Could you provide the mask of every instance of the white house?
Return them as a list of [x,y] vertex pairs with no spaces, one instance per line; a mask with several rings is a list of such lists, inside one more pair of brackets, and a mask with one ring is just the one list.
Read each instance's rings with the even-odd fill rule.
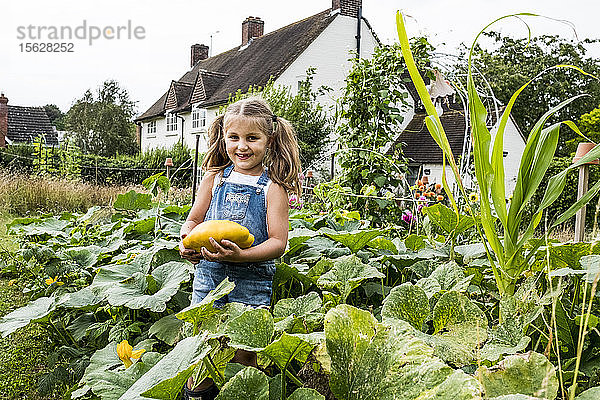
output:
[[200,135],[199,152],[207,151],[207,129],[215,118],[220,106],[226,104],[230,95],[239,90],[247,91],[250,85],[264,86],[272,76],[275,85],[286,85],[296,94],[299,85],[306,77],[306,72],[309,67],[317,68],[312,82],[317,87],[324,85],[334,90],[317,100],[326,108],[334,103],[334,99],[340,96],[346,76],[351,66],[351,50],[358,51],[361,57],[370,57],[379,42],[369,23],[362,15],[362,0],[332,0],[331,8],[264,35],[264,23],[260,18],[248,17],[242,24],[242,41],[240,45],[228,51],[208,58],[208,46],[196,44],[191,47],[191,67],[180,79],[171,81],[167,91],[147,110],[137,118],[138,136],[143,150],[159,147],[168,147],[181,140],[194,149],[196,135]]
[[[408,110],[399,136],[387,153],[392,154],[394,149],[402,145],[403,155],[409,159],[409,173],[406,180],[411,184],[422,176],[427,176],[430,183],[442,183],[443,160],[442,151],[430,134],[425,124],[425,119],[427,115],[414,86],[408,83],[407,88],[411,96],[413,106]],[[467,123],[466,111],[460,103],[456,101],[456,92],[443,77],[440,73],[436,71],[436,80],[430,85],[429,93],[437,108],[441,122],[458,165],[462,166],[461,175],[463,182],[467,188],[475,186],[474,178],[470,173],[469,163],[472,158],[472,143],[470,132],[470,128]],[[505,190],[508,197],[514,190],[519,167],[526,140],[511,116],[508,120],[504,133],[503,147],[505,175]],[[487,126],[491,133],[493,142],[504,107],[500,107],[496,110],[488,110]],[[446,176],[449,186],[453,187],[455,179],[450,167],[446,163]]]

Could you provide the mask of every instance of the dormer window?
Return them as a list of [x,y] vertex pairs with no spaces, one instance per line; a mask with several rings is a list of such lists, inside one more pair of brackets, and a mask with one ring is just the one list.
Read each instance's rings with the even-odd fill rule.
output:
[[193,130],[204,131],[206,130],[206,124],[207,110],[203,108],[195,107],[192,112],[192,128]]
[[172,113],[167,113],[166,118],[166,131],[169,132],[173,131],[177,131],[178,127],[176,114]]

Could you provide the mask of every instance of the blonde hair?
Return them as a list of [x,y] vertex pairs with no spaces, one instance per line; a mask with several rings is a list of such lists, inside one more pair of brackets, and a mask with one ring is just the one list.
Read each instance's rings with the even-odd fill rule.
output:
[[272,110],[264,99],[255,96],[240,100],[228,106],[225,114],[217,117],[210,127],[208,135],[209,147],[202,164],[203,171],[216,171],[224,169],[232,163],[227,154],[224,138],[224,134],[234,119],[241,118],[248,119],[255,123],[259,130],[267,136],[270,147],[262,163],[267,166],[269,178],[274,182],[284,187],[288,193],[294,193],[299,196],[301,192],[299,177],[301,170],[299,154],[299,147],[294,129],[290,122],[278,116],[275,120]]

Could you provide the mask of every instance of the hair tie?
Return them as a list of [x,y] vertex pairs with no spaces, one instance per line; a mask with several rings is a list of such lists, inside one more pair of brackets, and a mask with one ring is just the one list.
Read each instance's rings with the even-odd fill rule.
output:
[[272,116],[272,121],[273,123],[277,122],[277,117],[274,113]]

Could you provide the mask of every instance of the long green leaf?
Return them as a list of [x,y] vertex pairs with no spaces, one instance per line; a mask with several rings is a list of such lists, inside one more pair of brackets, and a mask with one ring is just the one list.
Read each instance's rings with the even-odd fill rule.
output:
[[576,212],[590,201],[592,197],[594,197],[600,190],[600,181],[598,181],[591,189],[575,203],[566,211],[562,214],[551,224],[551,228],[555,227],[566,221],[568,219],[572,217]]

